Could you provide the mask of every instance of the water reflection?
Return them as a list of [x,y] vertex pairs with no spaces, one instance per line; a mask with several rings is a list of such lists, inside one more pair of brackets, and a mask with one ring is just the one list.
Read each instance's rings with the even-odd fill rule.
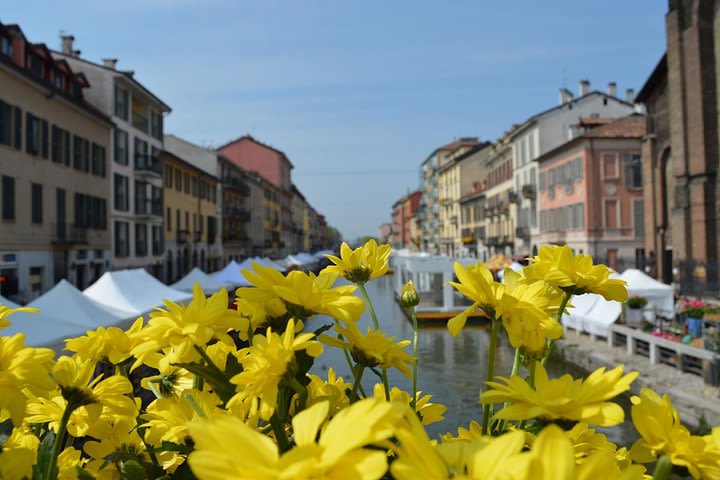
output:
[[[427,427],[432,436],[450,431],[455,432],[458,426],[466,426],[472,420],[481,421],[482,408],[478,404],[478,397],[485,375],[487,351],[489,344],[488,330],[481,326],[468,326],[456,337],[452,337],[443,324],[432,327],[425,327],[420,330],[418,341],[419,373],[418,389],[433,395],[433,401],[447,405],[446,421]],[[401,339],[412,339],[412,326],[393,297],[391,277],[386,275],[367,284],[368,292],[372,299],[382,328],[389,334]],[[324,377],[330,365],[348,381],[350,376],[349,369],[341,350],[326,347],[325,352],[312,371]],[[505,337],[501,336],[496,359],[496,373],[507,376],[512,368],[513,352]],[[611,440],[625,444],[634,439],[631,425],[606,430]],[[390,370],[389,375],[391,384],[410,391],[412,383],[395,370]],[[563,364],[551,364],[547,367],[552,377],[568,372],[568,367]],[[380,380],[367,372],[362,381],[364,388],[371,391],[374,384]],[[316,317],[308,322],[308,330],[316,328],[330,320]],[[363,330],[373,323],[367,311],[359,323]],[[569,372],[578,377],[579,372]]]

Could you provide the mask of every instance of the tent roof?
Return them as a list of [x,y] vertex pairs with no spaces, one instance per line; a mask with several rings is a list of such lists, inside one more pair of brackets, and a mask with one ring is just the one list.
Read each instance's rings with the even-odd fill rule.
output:
[[668,292],[672,293],[672,287],[656,280],[637,269],[627,269],[621,274],[619,278],[627,282],[627,286],[630,293],[637,292],[636,294],[642,294],[640,292]]
[[5,334],[25,333],[27,344],[35,347],[62,344],[64,339],[82,335],[88,330],[93,330],[101,326],[106,327],[115,326],[126,320],[137,316],[132,312],[124,311],[111,306],[101,304],[91,299],[67,281],[63,279],[53,288],[27,305],[40,311],[40,313],[17,313],[10,317],[12,325],[2,332]]
[[208,275],[197,267],[195,267],[190,272],[177,282],[169,286],[181,291],[192,292],[195,283],[198,283],[203,290],[205,294],[212,294],[224,288],[227,289],[231,288],[231,284],[219,281]]
[[186,292],[180,291],[165,285],[143,269],[131,269],[104,273],[93,285],[85,289],[83,293],[92,299],[105,305],[109,305],[138,314],[142,314],[162,305],[164,300],[176,302],[191,300],[192,296]]
[[216,281],[237,286],[249,286],[250,284],[244,277],[241,272],[242,269],[250,268],[250,263],[248,259],[239,264],[235,260],[231,260],[222,270],[214,274],[212,278]]
[[258,263],[260,263],[266,266],[269,266],[278,270],[282,272],[286,271],[287,269],[285,266],[267,257],[263,257],[263,258],[258,259]]
[[321,250],[314,253],[313,256],[318,259],[324,259],[326,254],[333,255],[336,253],[332,250]]

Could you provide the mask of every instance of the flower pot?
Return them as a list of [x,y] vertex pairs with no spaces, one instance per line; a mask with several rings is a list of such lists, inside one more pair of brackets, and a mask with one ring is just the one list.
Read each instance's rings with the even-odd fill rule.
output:
[[643,309],[635,309],[627,308],[625,314],[625,320],[627,325],[632,326],[639,327],[642,325],[643,317]]
[[686,317],[686,323],[688,328],[688,332],[694,337],[702,337],[702,329],[703,319],[701,318]]

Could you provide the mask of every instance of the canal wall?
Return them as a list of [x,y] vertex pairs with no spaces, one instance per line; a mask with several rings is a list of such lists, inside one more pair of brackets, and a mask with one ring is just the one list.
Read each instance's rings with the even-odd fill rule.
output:
[[557,342],[557,355],[563,361],[588,373],[604,366],[609,369],[623,364],[626,372],[639,371],[641,375],[632,383],[632,393],[639,394],[641,387],[649,387],[661,395],[668,393],[685,426],[693,430],[708,424],[712,426],[720,425],[720,388],[706,384],[702,378],[696,375],[684,373],[677,369],[663,364],[651,364],[647,358],[628,354],[624,348],[610,347],[605,340],[592,340],[589,336],[566,331],[567,336]]

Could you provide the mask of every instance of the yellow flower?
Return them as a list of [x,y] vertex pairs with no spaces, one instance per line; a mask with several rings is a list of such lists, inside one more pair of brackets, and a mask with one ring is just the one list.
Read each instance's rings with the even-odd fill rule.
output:
[[40,444],[40,440],[33,434],[28,425],[25,423],[14,428],[10,436],[5,442],[0,449],[0,479],[4,479],[32,477],[32,466],[36,461],[36,453]]
[[394,343],[395,337],[388,337],[380,330],[375,330],[369,327],[364,335],[355,324],[348,324],[347,328],[336,325],[335,330],[344,336],[346,342],[326,335],[321,336],[320,340],[327,345],[348,349],[356,363],[372,368],[378,366],[387,369],[395,367],[410,380],[411,372],[410,368],[417,360],[402,349],[411,343],[408,339]]
[[327,401],[329,404],[329,417],[333,416],[343,409],[349,406],[349,399],[346,393],[351,387],[351,384],[346,383],[342,377],[337,376],[333,368],[329,368],[328,373],[328,380],[325,381],[317,375],[307,374],[311,382],[306,386],[307,392],[307,399],[306,406],[311,406],[322,401]]
[[453,286],[461,293],[474,302],[473,304],[464,311],[449,320],[447,325],[448,329],[453,336],[457,335],[461,331],[470,315],[474,313],[477,309],[481,309],[488,318],[495,319],[495,310],[499,298],[502,294],[502,285],[495,282],[490,272],[484,264],[480,263],[465,267],[457,261],[454,265],[455,274],[459,282],[448,282]]
[[607,401],[629,389],[631,383],[638,375],[638,371],[623,375],[624,366],[620,366],[610,371],[606,372],[604,367],[597,370],[584,379],[573,379],[568,373],[557,379],[549,379],[547,373],[541,364],[537,363],[535,368],[535,387],[533,388],[522,378],[515,375],[508,379],[500,377],[506,383],[487,382],[489,389],[481,395],[481,403],[495,403],[510,402],[509,406],[498,411],[494,416],[499,419],[512,420],[525,420],[535,418],[546,420],[567,420],[587,423],[600,426],[614,426],[624,421],[624,412],[618,404]]
[[646,463],[655,461],[659,455],[666,455],[674,465],[686,467],[694,479],[720,478],[720,447],[716,444],[712,434],[704,437],[691,435],[687,429],[681,424],[678,413],[667,394],[661,397],[649,388],[643,387],[639,396],[630,397],[632,402],[631,413],[632,419],[636,429],[642,438],[635,443],[630,451],[631,457],[637,462]]
[[[134,460],[141,462],[150,460],[146,453],[146,448],[135,427],[134,419],[122,419],[114,425],[111,434],[105,437],[100,441],[89,441],[84,444],[83,449],[92,459],[87,463],[87,469],[99,480],[120,480],[119,464],[121,461]],[[115,460],[104,466],[106,457],[116,453]]]
[[[183,392],[192,388],[194,380],[194,376],[185,369],[173,365],[175,360],[172,354],[162,355],[157,354],[146,358],[145,364],[151,366],[159,371],[158,375],[143,377],[141,380],[141,386],[147,390],[153,391],[158,393],[164,397],[172,396],[177,397],[181,396]],[[221,345],[225,344],[217,343]]]
[[[422,392],[418,391],[416,396],[417,400],[416,405],[416,411],[423,425],[428,425],[434,423],[444,421],[443,415],[447,409],[444,405],[438,404],[430,403],[431,395],[422,396]],[[402,390],[397,387],[393,387],[390,391],[390,401],[395,402],[402,403],[410,406],[412,397],[411,394]],[[383,384],[379,383],[374,386],[373,396],[380,401],[385,401],[385,389]]]
[[390,245],[384,245],[378,246],[375,240],[371,239],[363,246],[353,250],[349,247],[347,243],[343,242],[340,252],[340,258],[333,255],[325,255],[334,265],[326,267],[324,271],[336,273],[353,283],[359,284],[363,284],[370,280],[383,275],[388,272],[388,261],[391,250]]
[[457,436],[454,436],[450,433],[443,434],[441,437],[443,443],[460,442],[469,443],[478,439],[482,436],[482,427],[477,421],[471,421],[467,429],[462,427],[457,427]]
[[[292,421],[295,447],[281,456],[275,443],[268,437],[258,432],[235,417],[220,417],[206,421],[196,421],[189,426],[195,448],[188,458],[193,473],[201,480],[242,479],[254,480],[277,479],[310,480],[314,479],[337,480],[353,479],[360,480],[378,480],[387,470],[386,453],[382,450],[363,448],[389,439],[396,430],[396,425],[407,409],[399,404],[379,402],[374,399],[364,399],[341,411],[329,422],[325,423],[329,412],[328,402],[320,402],[297,414]],[[243,452],[243,462],[237,461],[238,452]]]
[[0,337],[0,410],[7,409],[14,425],[19,426],[22,422],[26,408],[26,398],[22,390],[27,389],[34,394],[41,395],[46,394],[55,387],[49,373],[53,363],[54,352],[50,349],[28,347],[24,345],[25,334],[19,333],[9,337]]
[[131,357],[131,351],[139,342],[137,335],[142,328],[143,322],[143,318],[139,317],[127,331],[114,327],[105,328],[104,326],[92,331],[87,331],[86,335],[66,340],[66,349],[75,353],[82,358],[99,362],[103,360],[107,360],[116,366]]
[[400,301],[401,306],[407,308],[411,308],[416,306],[420,303],[420,298],[412,280],[409,280],[403,287],[401,292]]
[[192,389],[187,391],[179,398],[163,398],[153,401],[148,407],[146,413],[140,417],[147,422],[142,426],[147,429],[145,435],[145,440],[149,445],[160,446],[163,441],[171,442],[182,445],[189,436],[188,426],[193,420],[204,417],[209,418],[225,412],[218,407],[222,403],[217,396],[211,393]]
[[64,399],[76,408],[83,408],[87,412],[91,422],[98,420],[104,409],[111,414],[133,418],[137,415],[137,407],[134,401],[126,395],[133,392],[133,386],[126,377],[115,375],[105,379],[100,376],[92,378],[95,367],[95,362],[91,360],[84,360],[79,357],[61,357],[53,368],[52,374],[60,388]]
[[138,358],[132,368],[140,365],[146,356],[163,348],[172,347],[176,362],[190,362],[199,359],[199,354],[194,350],[195,346],[203,348],[213,338],[232,345],[234,340],[227,334],[229,330],[236,330],[241,338],[246,339],[249,322],[239,312],[228,308],[228,294],[224,289],[207,298],[198,284],[194,284],[193,299],[187,306],[166,301],[166,310],[161,309],[150,314],[149,324],[137,334],[143,341],[132,350],[132,355]]
[[28,313],[37,313],[41,312],[38,309],[26,307],[14,308],[14,309],[4,305],[0,305],[0,330],[4,329],[11,325],[11,322],[6,318],[15,313],[23,312]]
[[[68,403],[62,396],[59,389],[44,397],[37,397],[30,394],[28,400],[28,413],[26,421],[30,423],[48,423],[51,430],[57,432],[64,412]],[[67,424],[67,432],[74,437],[91,436],[95,438],[102,438],[110,433],[113,416],[110,412],[93,421],[84,407],[73,411]]]
[[615,300],[621,302],[628,300],[628,295],[625,281],[618,279],[609,279],[610,271],[605,265],[593,265],[593,257],[581,253],[575,256],[568,245],[562,246],[541,246],[538,255],[531,259],[531,264],[523,269],[524,275],[532,280],[542,280],[567,292],[573,294],[595,293],[601,295],[608,301]]
[[266,335],[255,335],[251,346],[240,351],[240,362],[243,367],[243,371],[232,378],[231,382],[239,386],[238,392],[228,403],[229,409],[242,405],[251,416],[258,413],[263,420],[268,420],[273,414],[277,401],[279,386],[289,367],[295,359],[295,352],[303,350],[312,357],[318,357],[322,352],[322,345],[318,342],[310,339],[315,335],[308,333],[302,333],[295,338],[294,322],[291,318],[282,337],[268,328]]
[[57,460],[58,472],[58,480],[75,480],[77,477],[76,467],[81,467],[89,460],[81,458],[82,452],[72,447],[66,447],[59,455]]

